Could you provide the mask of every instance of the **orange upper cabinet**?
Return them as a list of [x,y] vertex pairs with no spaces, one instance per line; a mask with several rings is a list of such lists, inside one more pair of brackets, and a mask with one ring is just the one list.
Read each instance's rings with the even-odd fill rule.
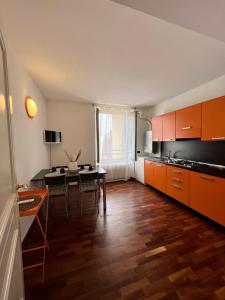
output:
[[158,117],[153,117],[152,120],[152,140],[155,141],[162,141],[163,129],[163,120],[162,116],[156,116]]
[[213,176],[195,172],[190,171],[190,206],[195,210],[210,218],[219,223],[225,226],[225,179]]
[[175,112],[171,112],[162,116],[163,128],[163,141],[175,141]]
[[177,139],[188,138],[200,138],[201,136],[201,104],[198,104],[176,111],[176,137]]
[[206,141],[217,140],[225,140],[225,96],[223,96],[203,103],[202,106],[202,140]]

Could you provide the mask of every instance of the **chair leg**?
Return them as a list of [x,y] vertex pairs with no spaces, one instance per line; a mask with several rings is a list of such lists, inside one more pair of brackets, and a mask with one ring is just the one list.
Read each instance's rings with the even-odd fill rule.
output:
[[99,178],[97,182],[98,186],[98,198],[102,197],[101,196],[101,187],[100,180]]
[[79,193],[80,203],[80,214],[82,217],[83,213],[83,198],[82,193]]
[[65,206],[67,218],[69,217],[68,208],[68,197],[66,193],[65,196]]
[[67,191],[68,195],[68,209],[70,213],[70,188],[68,185],[67,187],[68,193]]
[[95,205],[97,213],[99,213],[99,207],[98,194],[98,190],[96,190],[95,193]]

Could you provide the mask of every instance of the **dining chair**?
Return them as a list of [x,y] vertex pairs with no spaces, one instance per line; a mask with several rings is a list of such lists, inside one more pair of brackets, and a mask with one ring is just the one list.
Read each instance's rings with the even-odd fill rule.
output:
[[68,209],[67,196],[68,198],[66,179],[66,175],[64,174],[58,174],[60,175],[50,176],[46,176],[44,177],[45,185],[48,189],[49,195],[49,200],[51,200],[53,198],[64,196],[65,202],[65,207],[67,218],[68,216]]
[[94,193],[94,197],[95,205],[97,211],[99,214],[99,199],[98,195],[99,185],[98,172],[90,172],[84,173],[86,172],[82,173],[79,173],[79,186],[80,204],[81,216],[83,213],[83,194],[92,193]]
[[71,210],[71,198],[74,198],[70,196],[72,195],[73,197],[74,195],[78,189],[78,186],[79,182],[77,181],[68,181],[67,184],[68,199],[68,203],[69,211]]

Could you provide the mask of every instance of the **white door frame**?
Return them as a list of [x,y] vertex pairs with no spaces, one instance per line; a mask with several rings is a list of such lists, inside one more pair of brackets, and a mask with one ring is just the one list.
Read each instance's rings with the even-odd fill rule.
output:
[[[8,183],[12,182],[8,189],[4,189],[4,183],[1,186],[2,191],[6,190],[6,192],[0,192],[2,202],[0,214],[0,292],[0,300],[15,300],[24,299],[24,284],[22,262],[21,242],[20,239],[19,216],[18,205],[16,199],[16,180],[14,164],[12,129],[9,96],[9,87],[7,63],[7,53],[1,30],[0,31],[0,49],[1,55],[0,59],[3,59],[3,76],[4,83],[3,92],[6,106],[5,116],[6,120],[2,119],[7,129],[8,129],[5,136],[2,130],[3,137],[9,135],[6,143],[9,150],[9,155],[3,154],[3,160],[5,155],[7,160],[10,161],[10,171],[8,176],[3,174],[1,178],[8,178]],[[11,185],[11,191],[9,190]]]

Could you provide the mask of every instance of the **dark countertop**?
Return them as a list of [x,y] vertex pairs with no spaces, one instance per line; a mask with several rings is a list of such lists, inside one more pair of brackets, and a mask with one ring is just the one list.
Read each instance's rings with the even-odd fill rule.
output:
[[172,166],[185,169],[192,171],[206,174],[223,178],[225,178],[225,166],[223,169],[223,167],[208,165],[203,164],[201,165],[199,164],[195,166],[186,166],[174,163],[168,163],[165,158],[157,157],[148,157],[150,158],[145,158],[145,160],[155,161],[156,162],[161,163]]

